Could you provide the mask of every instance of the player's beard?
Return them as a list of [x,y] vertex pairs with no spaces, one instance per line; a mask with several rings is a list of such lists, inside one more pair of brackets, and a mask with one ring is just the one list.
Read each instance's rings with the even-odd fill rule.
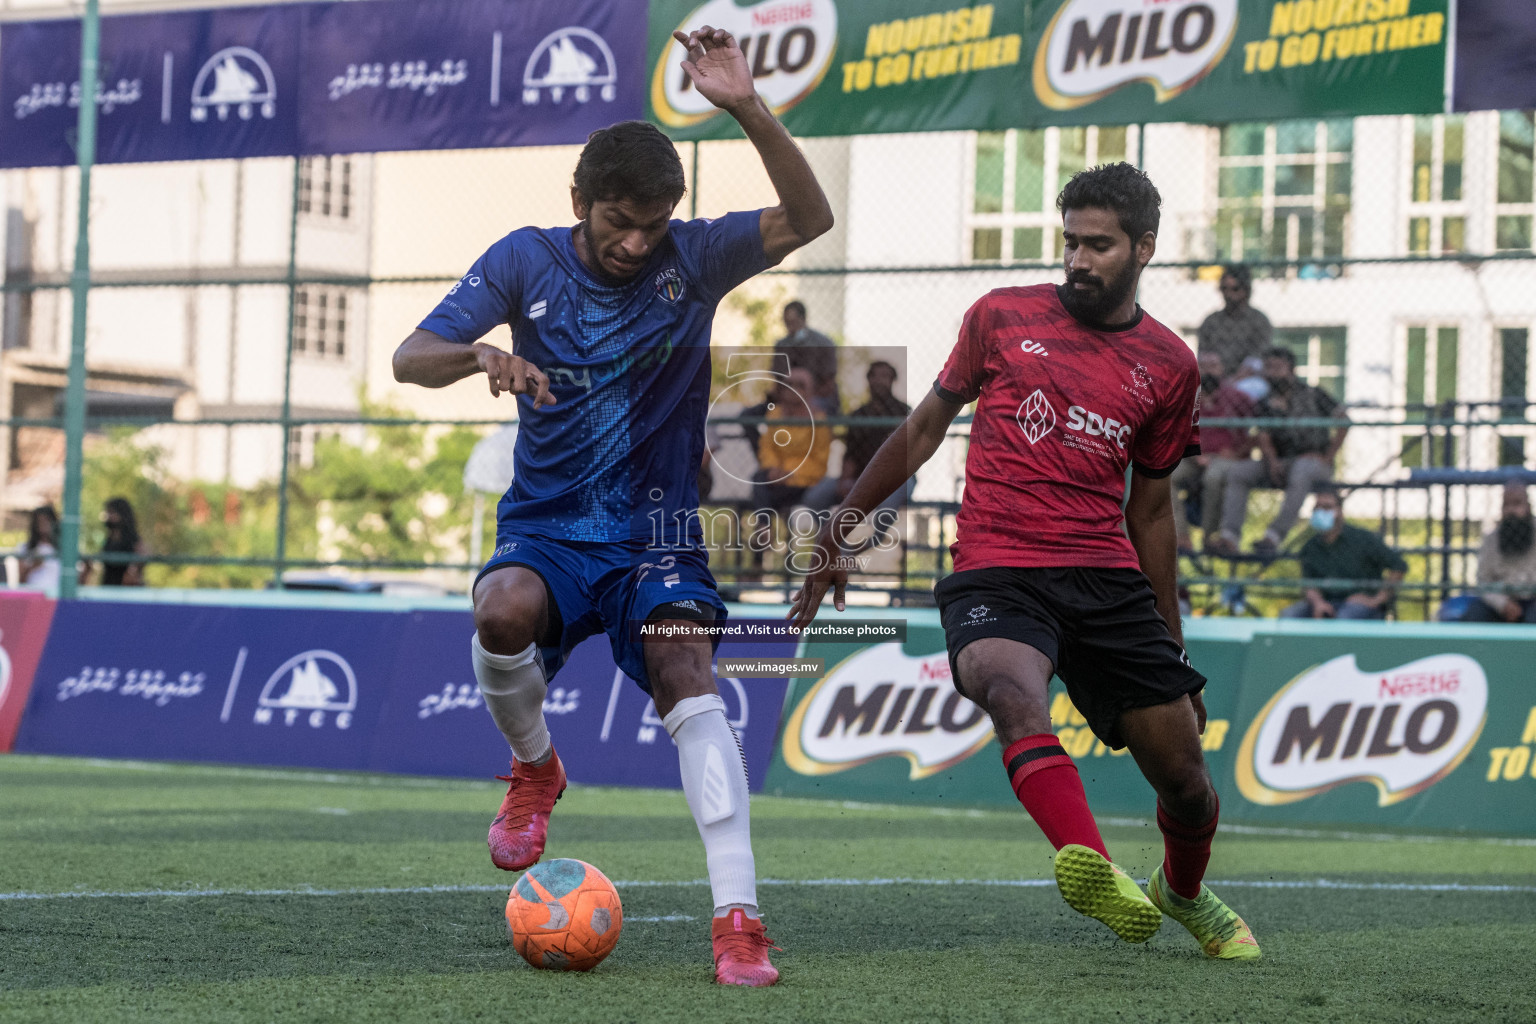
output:
[[[1133,292],[1137,284],[1138,268],[1134,259],[1128,259],[1119,273],[1107,282],[1085,272],[1068,272],[1067,287],[1061,290],[1063,304],[1075,318],[1088,324],[1102,325],[1106,323],[1107,316],[1119,307]],[[1099,287],[1083,291],[1073,287],[1078,282],[1095,284]]]

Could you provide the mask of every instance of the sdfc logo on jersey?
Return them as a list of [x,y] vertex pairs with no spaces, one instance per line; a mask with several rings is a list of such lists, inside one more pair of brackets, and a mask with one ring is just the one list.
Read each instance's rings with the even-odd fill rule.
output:
[[676,268],[667,267],[658,274],[653,283],[657,294],[664,300],[670,304],[675,304],[681,299],[684,293],[684,284],[680,274]]

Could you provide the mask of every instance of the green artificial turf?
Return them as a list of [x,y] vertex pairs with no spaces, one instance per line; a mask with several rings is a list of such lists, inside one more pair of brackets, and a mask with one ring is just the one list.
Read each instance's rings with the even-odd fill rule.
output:
[[[680,793],[571,787],[553,814],[548,854],[592,861],[619,884],[627,921],[616,952],[591,974],[556,974],[527,968],[507,944],[501,908],[513,877],[491,868],[482,840],[501,788],[486,782],[0,757],[0,1021],[677,1021],[1375,1021],[1524,1020],[1536,1013],[1536,844],[1447,838],[1355,836],[1248,829],[1219,836],[1209,879],[1254,927],[1265,954],[1257,965],[1208,962],[1173,921],[1145,946],[1131,946],[1068,909],[1048,881],[1052,851],[1022,812],[951,812],[763,798],[754,801],[754,837],[765,914],[784,979],[771,991],[721,990],[712,983],[702,849]],[[1118,823],[1104,829],[1113,856],[1141,878],[1162,856],[1156,828]]]

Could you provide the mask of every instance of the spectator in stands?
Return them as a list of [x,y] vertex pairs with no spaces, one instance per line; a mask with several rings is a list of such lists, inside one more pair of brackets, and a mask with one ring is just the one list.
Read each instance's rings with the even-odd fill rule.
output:
[[1306,587],[1302,600],[1282,610],[1281,617],[1293,618],[1383,619],[1395,598],[1395,585],[1403,580],[1407,568],[1405,560],[1374,532],[1348,524],[1344,520],[1341,497],[1337,489],[1325,484],[1315,494],[1311,522],[1314,532],[1300,550],[1301,577],[1318,580],[1331,579],[1378,580],[1385,576],[1385,582],[1376,590],[1332,587]]
[[[145,554],[145,547],[140,536],[133,508],[126,498],[114,497],[105,502],[102,516],[107,532],[102,554]],[[103,562],[101,585],[143,586],[143,563]]]
[[1338,419],[1341,426],[1260,427],[1256,433],[1262,460],[1242,462],[1228,471],[1220,534],[1208,546],[1218,553],[1235,553],[1247,511],[1249,493],[1257,485],[1284,488],[1281,508],[1253,549],[1260,555],[1273,555],[1295,524],[1307,496],[1318,484],[1332,479],[1334,460],[1344,441],[1349,422],[1341,406],[1322,389],[1301,382],[1295,375],[1295,356],[1289,349],[1273,347],[1265,355],[1264,375],[1271,388],[1270,396],[1255,405],[1253,415],[1260,418],[1297,419]]
[[1255,402],[1261,401],[1269,396],[1271,390],[1270,385],[1263,375],[1264,359],[1260,356],[1253,356],[1244,360],[1236,374],[1230,381],[1232,386]]
[[817,411],[806,407],[816,382],[808,368],[791,369],[788,381],[777,384],[763,415],[767,419],[758,442],[758,470],[754,477],[753,500],[761,506],[785,514],[802,500],[807,489],[826,477],[832,436],[829,426],[823,423],[777,426],[771,421],[815,417]]
[[[814,509],[826,509],[841,503],[855,481],[878,449],[895,430],[898,424],[886,425],[848,425],[844,439],[845,449],[840,476],[823,479],[805,494],[803,503]],[[910,406],[894,395],[894,387],[898,377],[897,369],[889,362],[878,360],[871,363],[866,374],[870,397],[868,402],[849,413],[850,418],[902,420],[911,412]],[[900,501],[910,496],[915,480],[909,479],[905,488],[894,493],[877,508],[896,508]]]
[[1246,358],[1260,356],[1272,345],[1273,329],[1268,317],[1250,305],[1251,291],[1251,271],[1245,263],[1225,266],[1219,284],[1224,307],[1208,316],[1198,328],[1198,353],[1214,352],[1223,360],[1223,377],[1234,375]]
[[1484,537],[1479,551],[1477,581],[1479,586],[1512,585],[1521,589],[1484,592],[1467,601],[1447,601],[1440,617],[1447,620],[1477,622],[1513,622],[1536,623],[1536,520],[1533,516],[1527,486],[1511,481],[1504,486],[1501,517],[1495,528]]
[[787,334],[776,342],[775,351],[788,357],[791,369],[804,368],[813,376],[814,388],[807,394],[820,413],[831,416],[839,415],[841,408],[837,378],[838,364],[836,344],[827,336],[808,327],[806,306],[796,299],[785,306],[782,315]]
[[[1202,454],[1182,461],[1170,478],[1175,493],[1185,495],[1188,502],[1199,507],[1202,531],[1207,543],[1218,534],[1227,473],[1248,460],[1254,443],[1248,429],[1202,426],[1201,437]],[[1203,421],[1215,418],[1236,418],[1252,416],[1254,401],[1231,385],[1221,357],[1212,350],[1199,355],[1201,375],[1200,415]],[[1193,553],[1189,517],[1181,512],[1175,515],[1179,552]]]
[[57,548],[58,542],[58,515],[50,503],[35,509],[29,514],[28,538],[18,551],[19,581],[25,587],[56,593],[60,580],[60,565]]

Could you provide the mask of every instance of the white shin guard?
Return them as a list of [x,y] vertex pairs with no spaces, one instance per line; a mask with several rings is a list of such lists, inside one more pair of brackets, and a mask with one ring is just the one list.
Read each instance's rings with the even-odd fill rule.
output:
[[547,686],[537,647],[532,644],[516,655],[499,655],[486,651],[475,634],[472,639],[472,657],[474,670],[484,701],[498,728],[507,740],[516,759],[523,763],[537,762],[549,753],[551,744],[543,709]]
[[684,792],[705,846],[707,867],[716,910],[736,903],[756,908],[755,865],[750,842],[749,799],[745,760],[738,738],[726,718],[724,702],[717,694],[681,699],[664,720],[664,725],[677,744]]

